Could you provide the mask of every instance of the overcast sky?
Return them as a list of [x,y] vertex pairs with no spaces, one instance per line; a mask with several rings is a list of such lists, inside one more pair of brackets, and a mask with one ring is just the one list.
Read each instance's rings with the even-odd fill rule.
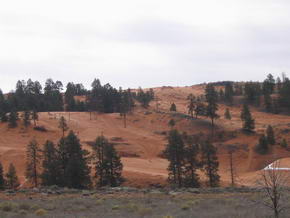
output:
[[116,87],[151,87],[167,85],[180,86],[220,80],[262,80],[268,72],[276,76],[284,72],[289,72],[290,66],[290,0],[192,0],[188,1],[154,0],[141,1],[137,0],[80,0],[76,1],[72,0],[10,0],[1,2],[0,13],[0,86],[5,92],[14,89],[17,80],[30,78],[43,82],[48,78],[61,81],[65,84],[69,81],[86,84],[87,88],[94,78],[100,78],[103,84],[109,82]]

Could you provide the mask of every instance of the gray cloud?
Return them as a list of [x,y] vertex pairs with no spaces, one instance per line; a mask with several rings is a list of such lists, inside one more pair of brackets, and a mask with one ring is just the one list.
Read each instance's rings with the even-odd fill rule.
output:
[[43,82],[46,78],[51,77],[66,82],[70,81],[81,82],[88,86],[95,76],[106,82],[111,82],[114,86],[131,87],[147,87],[167,85],[190,85],[207,81],[224,80],[263,80],[266,73],[278,74],[289,71],[290,41],[290,21],[288,13],[290,7],[288,1],[252,1],[246,0],[237,4],[227,0],[216,1],[206,0],[210,4],[200,3],[172,4],[166,1],[159,5],[150,0],[141,7],[133,4],[129,1],[125,1],[112,9],[112,2],[98,5],[86,5],[81,2],[74,4],[60,4],[53,2],[42,8],[38,5],[33,8],[34,4],[28,2],[22,7],[17,8],[12,5],[7,6],[8,10],[0,9],[0,87],[6,91],[14,88],[16,80],[32,78]]

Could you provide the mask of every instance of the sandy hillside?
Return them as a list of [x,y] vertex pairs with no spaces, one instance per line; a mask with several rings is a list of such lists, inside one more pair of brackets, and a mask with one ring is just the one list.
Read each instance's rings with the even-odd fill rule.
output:
[[[52,140],[56,143],[61,136],[61,132],[58,128],[58,119],[62,114],[68,120],[70,129],[74,130],[78,135],[85,148],[90,149],[89,142],[94,141],[97,136],[103,133],[109,139],[116,144],[117,149],[122,157],[122,161],[124,165],[124,175],[127,180],[125,185],[146,186],[159,183],[165,184],[167,175],[167,161],[159,157],[166,143],[166,139],[164,132],[169,130],[168,121],[173,118],[177,121],[176,129],[193,134],[202,132],[207,134],[210,130],[210,121],[204,117],[197,119],[187,119],[181,114],[187,114],[187,102],[186,97],[191,93],[195,95],[203,95],[204,85],[199,85],[190,87],[170,87],[154,88],[155,94],[159,100],[152,102],[149,110],[145,110],[137,106],[133,113],[128,115],[127,128],[123,128],[123,121],[118,114],[93,114],[91,121],[89,113],[85,112],[80,112],[40,113],[38,125],[42,125],[47,128],[48,132],[39,132],[32,129],[32,127],[25,129],[20,123],[18,128],[12,129],[8,129],[7,124],[0,124],[0,150],[1,160],[6,168],[11,161],[15,164],[22,182],[24,182],[25,158],[25,148],[28,143],[33,137],[42,145],[47,139]],[[222,184],[227,184],[229,180],[228,156],[227,145],[234,145],[236,149],[234,155],[234,159],[240,184],[248,185],[253,183],[256,178],[260,170],[275,160],[284,157],[290,157],[290,152],[283,149],[278,145],[275,146],[271,154],[262,156],[255,153],[252,148],[258,141],[258,134],[263,132],[269,123],[273,126],[278,136],[278,143],[281,138],[286,138],[289,142],[288,130],[290,123],[290,117],[282,115],[275,115],[259,112],[252,107],[253,116],[256,120],[257,135],[246,135],[240,132],[241,125],[240,116],[241,107],[230,107],[231,113],[233,117],[231,121],[225,120],[223,116],[226,106],[220,105],[219,110],[220,118],[216,123],[216,131],[233,132],[235,136],[226,138],[215,144],[218,148],[220,164],[220,171]],[[177,106],[178,113],[170,113],[168,110],[173,101]],[[283,165],[290,165],[290,158],[283,160]],[[156,111],[157,103],[159,112]]]

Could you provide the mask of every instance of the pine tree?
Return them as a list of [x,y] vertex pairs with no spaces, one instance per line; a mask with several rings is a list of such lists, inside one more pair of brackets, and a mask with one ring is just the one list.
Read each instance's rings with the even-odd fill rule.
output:
[[4,190],[5,188],[6,182],[4,176],[3,166],[1,162],[0,164],[0,190]]
[[104,151],[105,147],[109,144],[108,140],[103,136],[98,136],[93,146],[93,156],[95,168],[95,174],[96,182],[96,186],[100,186],[100,187],[105,185],[105,181],[104,176],[105,178],[105,172],[104,167],[105,169],[104,156]]
[[44,145],[44,147],[42,155],[43,156],[42,167],[43,170],[41,176],[42,181],[42,185],[46,186],[57,185],[61,185],[61,167],[58,152],[53,142],[47,140]]
[[13,128],[17,127],[18,113],[14,110],[12,110],[9,115],[8,119],[9,125],[8,123],[9,128]]
[[217,113],[216,113],[218,109],[217,99],[218,101],[217,92],[215,90],[214,86],[212,84],[208,84],[206,87],[205,92],[206,100],[208,104],[206,110],[206,112],[207,116],[211,118],[212,126],[212,134],[213,132],[214,124],[214,120],[218,118],[219,117]]
[[34,139],[27,145],[26,156],[26,171],[25,173],[26,179],[32,183],[34,187],[38,187],[39,183],[40,171],[39,173],[41,154],[40,156],[40,151],[41,151],[36,140]]
[[7,122],[8,120],[8,118],[6,112],[3,110],[1,110],[0,113],[0,121],[3,122]]
[[7,187],[10,189],[16,189],[20,185],[17,175],[16,170],[13,164],[11,162],[8,169],[8,173],[7,171],[6,176]]
[[219,161],[218,163],[217,153],[217,149],[208,141],[206,141],[206,142],[202,144],[202,161],[206,175],[208,178],[208,185],[211,187],[215,187],[219,186],[220,176],[218,175]]
[[24,111],[23,114],[23,123],[26,128],[31,124],[30,121],[30,114],[31,116],[30,111]]
[[58,184],[59,186],[64,187],[66,186],[66,179],[65,177],[66,173],[66,169],[69,159],[69,153],[67,145],[65,142],[65,138],[63,136],[59,141],[57,147],[57,157],[59,168],[59,172],[60,174]]
[[98,137],[93,145],[93,154],[92,159],[94,160],[95,170],[96,186],[100,186],[99,187],[103,186],[108,185],[112,187],[119,186],[124,180],[122,176],[122,172],[123,166],[121,162],[120,158],[115,149],[113,145],[112,145],[103,135]]
[[286,148],[288,148],[288,144],[286,139],[284,138],[281,143],[281,147]]
[[230,108],[226,108],[225,114],[224,115],[225,119],[231,120],[231,115],[229,109]]
[[269,149],[269,144],[265,135],[263,134],[259,139],[259,143],[257,144],[255,148],[256,152],[261,153],[259,154],[264,154],[268,153]]
[[266,111],[267,112],[273,112],[273,105],[272,98],[270,94],[265,94],[264,97],[264,103]]
[[223,102],[225,99],[225,95],[223,89],[220,89],[219,92],[219,96],[218,97],[221,102]]
[[168,125],[172,128],[176,125],[176,121],[175,123],[174,119],[170,119],[170,122],[169,120]]
[[187,145],[187,147],[185,149],[185,173],[184,171],[185,177],[185,186],[190,187],[196,188],[200,186],[199,176],[196,171],[200,168],[200,162],[198,159],[199,149],[199,145],[194,143]]
[[194,109],[196,119],[197,118],[198,118],[199,115],[206,115],[206,107],[199,99],[196,104],[196,107]]
[[247,104],[244,104],[241,114],[241,119],[243,122],[243,130],[251,132],[255,129],[255,120],[252,118],[251,113]]
[[38,117],[39,119],[37,110],[33,110],[31,114],[32,116],[32,118],[34,122],[34,128],[36,125],[36,121],[38,121]]
[[65,130],[66,132],[69,128],[67,124],[66,119],[62,116],[61,115],[59,122],[59,126],[58,126],[62,131],[63,134],[62,135],[63,138],[65,134]]
[[187,108],[188,108],[188,115],[189,113],[192,118],[193,118],[193,113],[196,108],[195,105],[195,98],[191,93],[187,98],[189,101]]
[[177,110],[175,103],[172,103],[170,109],[171,112],[176,112]]
[[91,183],[90,176],[90,169],[88,163],[88,151],[82,149],[82,146],[78,138],[74,133],[73,131],[70,131],[68,135],[65,139],[65,146],[67,150],[68,159],[65,168],[65,176],[64,174],[65,181],[65,185],[70,188],[82,189],[90,187]]
[[270,145],[275,145],[276,142],[275,137],[274,131],[271,125],[268,125],[266,132],[267,138],[267,140]]
[[8,107],[7,102],[5,99],[5,98],[1,89],[0,90],[0,121],[3,122],[7,122],[8,120],[7,114],[8,110],[7,112]]
[[176,130],[171,130],[169,133],[168,139],[168,143],[164,152],[165,158],[169,161],[169,165],[167,169],[168,171],[168,179],[169,183],[176,185],[181,188],[184,184],[184,179],[185,163],[184,159],[185,151],[185,146],[182,137],[178,131]]
[[105,176],[104,178],[105,184],[110,186],[113,187],[119,186],[124,180],[122,176],[122,173],[123,165],[121,162],[121,160],[114,147],[110,142],[105,148],[104,151],[104,158]]
[[233,102],[233,96],[234,94],[233,87],[232,83],[227,83],[225,86],[225,97],[224,97],[226,102],[230,104],[234,103]]

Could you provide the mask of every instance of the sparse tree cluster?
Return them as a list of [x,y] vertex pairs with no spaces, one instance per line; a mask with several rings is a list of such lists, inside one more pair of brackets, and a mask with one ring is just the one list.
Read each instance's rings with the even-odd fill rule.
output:
[[135,97],[137,101],[141,103],[142,107],[147,108],[148,108],[150,103],[154,98],[154,93],[153,89],[151,89],[148,91],[144,91],[143,89],[139,88],[138,93],[137,91],[136,97]]
[[255,148],[256,152],[257,152],[261,154],[266,154],[270,151],[271,147],[275,145],[276,144],[276,140],[274,131],[271,125],[270,124],[267,128],[266,132],[267,133],[260,136],[259,141]]
[[[52,141],[46,141],[41,150],[36,140],[32,140],[27,146],[26,171],[25,175],[28,181],[35,187],[40,185],[47,186],[56,185],[62,187],[66,187],[80,189],[84,189],[92,187],[93,180],[97,186],[119,186],[124,180],[122,176],[122,172],[123,166],[120,157],[115,150],[114,145],[107,140],[104,136],[99,136],[92,145],[93,150],[92,154],[83,149],[78,138],[74,132],[70,131],[66,137],[62,137],[56,146]],[[11,183],[15,183],[13,179],[14,170],[12,169],[9,176],[10,180],[6,179]],[[91,172],[90,161],[94,166],[94,179],[91,178]],[[1,173],[0,175],[0,184],[1,182]]]
[[219,164],[217,158],[217,151],[215,147],[208,141],[204,142],[200,142],[198,138],[189,136],[186,134],[180,134],[175,128],[169,132],[168,143],[164,152],[165,157],[169,161],[168,172],[168,181],[173,185],[180,187],[199,187],[200,185],[199,177],[196,170],[204,171],[208,179],[208,185],[211,187],[215,187],[219,185],[219,179],[218,170]]

